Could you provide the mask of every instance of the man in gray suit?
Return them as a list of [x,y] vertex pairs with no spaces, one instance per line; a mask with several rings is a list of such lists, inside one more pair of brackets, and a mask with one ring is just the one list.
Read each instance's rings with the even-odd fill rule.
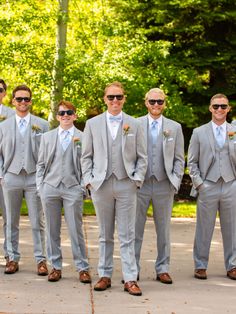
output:
[[108,110],[102,114],[87,121],[85,129],[82,150],[82,171],[84,176],[85,186],[90,189],[93,202],[95,207],[100,230],[99,241],[99,260],[98,271],[100,279],[93,288],[98,291],[105,290],[111,286],[111,279],[113,268],[114,228],[116,219],[119,238],[123,277],[125,282],[123,289],[133,295],[141,295],[142,293],[137,283],[137,269],[135,259],[134,247],[136,200],[136,189],[142,185],[147,166],[147,159],[142,128],[140,124],[137,120],[126,114],[122,110],[125,100],[124,89],[121,83],[114,82],[105,87],[104,100],[107,106]]
[[194,276],[198,279],[207,279],[207,269],[212,236],[214,229],[217,212],[219,212],[220,222],[223,241],[225,265],[227,276],[231,279],[236,280],[236,179],[236,156],[235,152],[236,146],[236,139],[234,129],[226,120],[227,114],[230,110],[228,98],[223,94],[216,94],[211,98],[209,109],[213,119],[208,123],[194,129],[190,142],[188,156],[188,161],[189,173],[193,183],[192,196],[197,196],[197,220],[193,254],[194,258],[195,268]]
[[47,245],[47,254],[52,266],[52,270],[48,277],[48,281],[55,282],[61,278],[62,258],[60,238],[61,220],[61,212],[64,207],[64,215],[69,231],[73,256],[76,268],[79,273],[80,281],[84,283],[90,283],[91,279],[88,270],[89,267],[86,255],[86,249],[82,227],[83,203],[83,197],[84,191],[81,172],[80,162],[82,139],[82,132],[75,128],[73,123],[76,119],[76,109],[73,104],[67,101],[61,101],[58,106],[57,119],[60,123],[59,127],[46,133],[42,136],[37,167],[36,181],[42,202],[46,221]]
[[184,171],[184,142],[181,125],[173,120],[167,119],[162,115],[166,105],[165,100],[166,96],[162,90],[158,88],[153,88],[146,93],[145,100],[145,104],[148,110],[148,114],[140,118],[141,123],[145,134],[145,143],[147,147],[148,155],[148,166],[143,187],[138,191],[137,198],[136,223],[135,230],[135,252],[138,271],[140,271],[140,257],[147,212],[151,201],[153,206],[153,216],[156,229],[157,239],[157,248],[158,254],[155,265],[156,279],[161,282],[167,284],[171,284],[172,280],[169,274],[170,252],[170,225],[174,194],[178,192]]
[[[2,102],[3,99],[6,95],[7,86],[4,80],[2,79],[0,79],[0,123],[2,122],[11,116],[15,114],[15,111],[12,109],[8,107],[3,105]],[[8,256],[7,254],[6,239],[6,212],[4,199],[2,190],[1,181],[0,182],[0,207],[2,210],[3,223],[4,239],[4,245],[3,245],[5,257],[7,260]]]
[[18,248],[19,242],[19,227],[20,213],[23,197],[26,199],[29,217],[32,229],[34,248],[34,254],[37,264],[37,271],[38,275],[47,275],[47,269],[44,248],[45,237],[43,212],[40,199],[37,195],[35,177],[39,146],[42,133],[48,130],[48,122],[29,113],[32,102],[31,98],[32,94],[30,88],[25,85],[21,85],[16,87],[13,91],[12,96],[12,103],[16,109],[16,114],[0,124],[0,176],[2,180],[3,193],[6,207],[7,225],[7,251],[9,258],[6,265],[5,274],[12,274],[19,270],[18,263],[20,259],[20,253]]

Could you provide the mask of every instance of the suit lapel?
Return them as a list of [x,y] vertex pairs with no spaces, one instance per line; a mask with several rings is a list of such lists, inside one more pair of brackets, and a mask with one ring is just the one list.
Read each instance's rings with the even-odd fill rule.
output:
[[[73,157],[74,165],[77,166],[78,160],[78,151],[79,149],[81,153],[81,142],[82,144],[81,137],[79,132],[75,127],[74,135],[72,139],[72,143],[73,147],[72,145]],[[76,143],[75,139],[77,140],[78,138],[78,143]]]
[[107,145],[108,147],[107,140],[107,131],[110,131],[108,130],[107,129],[106,116],[106,112],[104,112],[101,116],[101,121],[98,121],[99,123],[101,122],[101,125],[98,125],[98,131],[100,127],[101,129],[101,135],[104,148],[105,157],[107,154]]
[[212,151],[214,158],[215,156],[215,140],[213,131],[212,127],[212,123],[210,121],[206,126],[206,133],[209,139],[209,141]]
[[235,155],[235,151],[234,149],[235,143],[234,145],[235,140],[234,139],[230,139],[228,133],[231,132],[235,132],[234,129],[234,128],[231,124],[227,123],[226,126],[226,140],[228,140],[229,144],[229,154],[230,156],[234,156]]

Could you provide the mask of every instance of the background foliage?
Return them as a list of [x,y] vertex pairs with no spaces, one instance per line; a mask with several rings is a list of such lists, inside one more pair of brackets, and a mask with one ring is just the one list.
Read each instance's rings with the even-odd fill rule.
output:
[[[232,104],[235,104],[236,96],[236,5],[234,0],[110,0],[86,1],[70,0],[67,39],[67,45],[64,75],[65,86],[63,92],[64,98],[73,102],[78,108],[79,122],[83,122],[89,117],[105,110],[102,98],[104,86],[114,80],[123,81],[127,92],[127,102],[124,110],[135,117],[147,113],[143,104],[144,93],[152,87],[162,87],[168,95],[168,105],[166,115],[182,123],[185,131],[185,138],[189,137],[190,129],[209,120],[208,105],[210,97],[217,92],[222,92],[228,95]],[[58,11],[58,0],[36,0],[6,1],[2,0],[0,6],[1,13],[0,26],[0,76],[5,79],[9,86],[9,94],[13,87],[22,83],[28,84],[33,90],[34,112],[47,118],[49,114],[53,64],[55,51],[56,24]],[[236,115],[233,109],[231,116]]]

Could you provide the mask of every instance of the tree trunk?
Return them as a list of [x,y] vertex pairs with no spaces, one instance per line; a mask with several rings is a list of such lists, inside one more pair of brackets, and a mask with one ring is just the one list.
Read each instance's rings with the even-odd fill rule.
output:
[[55,128],[58,124],[56,117],[56,108],[59,102],[63,97],[63,91],[64,81],[63,77],[64,73],[64,69],[66,53],[66,42],[67,32],[68,12],[68,8],[69,0],[59,0],[58,16],[57,23],[56,47],[56,49],[52,77],[51,99],[50,108],[50,113],[49,118],[50,128]]

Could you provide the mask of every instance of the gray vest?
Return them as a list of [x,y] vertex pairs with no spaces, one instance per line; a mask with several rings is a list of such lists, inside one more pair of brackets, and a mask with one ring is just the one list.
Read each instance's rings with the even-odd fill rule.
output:
[[145,178],[146,179],[148,179],[153,176],[159,181],[160,181],[164,180],[168,178],[166,174],[164,163],[163,152],[162,132],[160,129],[160,131],[157,138],[157,142],[154,144],[152,144],[152,138],[149,126],[148,127],[148,165],[147,172]]
[[224,145],[223,148],[219,148],[218,144],[217,143],[215,139],[215,147],[216,157],[213,164],[212,165],[207,174],[206,179],[213,182],[217,182],[219,178],[221,178],[226,182],[228,182],[234,180],[235,178],[229,156],[229,147],[228,140],[226,140]]
[[36,172],[36,163],[33,156],[32,150],[31,137],[31,133],[32,131],[30,125],[29,123],[25,132],[22,136],[19,130],[17,125],[16,124],[15,145],[15,149],[13,158],[11,163],[7,171],[18,175],[23,168],[28,174],[30,174]]
[[44,182],[55,187],[57,187],[61,182],[68,188],[79,184],[74,167],[73,154],[73,142],[72,140],[65,152],[64,151],[60,142],[59,138],[58,138],[55,152],[54,157],[49,170],[45,177]]
[[112,139],[110,132],[107,127],[108,150],[108,166],[107,170],[106,179],[107,179],[113,174],[120,180],[128,177],[123,161],[122,150],[122,136],[121,123],[120,125],[115,140]]

